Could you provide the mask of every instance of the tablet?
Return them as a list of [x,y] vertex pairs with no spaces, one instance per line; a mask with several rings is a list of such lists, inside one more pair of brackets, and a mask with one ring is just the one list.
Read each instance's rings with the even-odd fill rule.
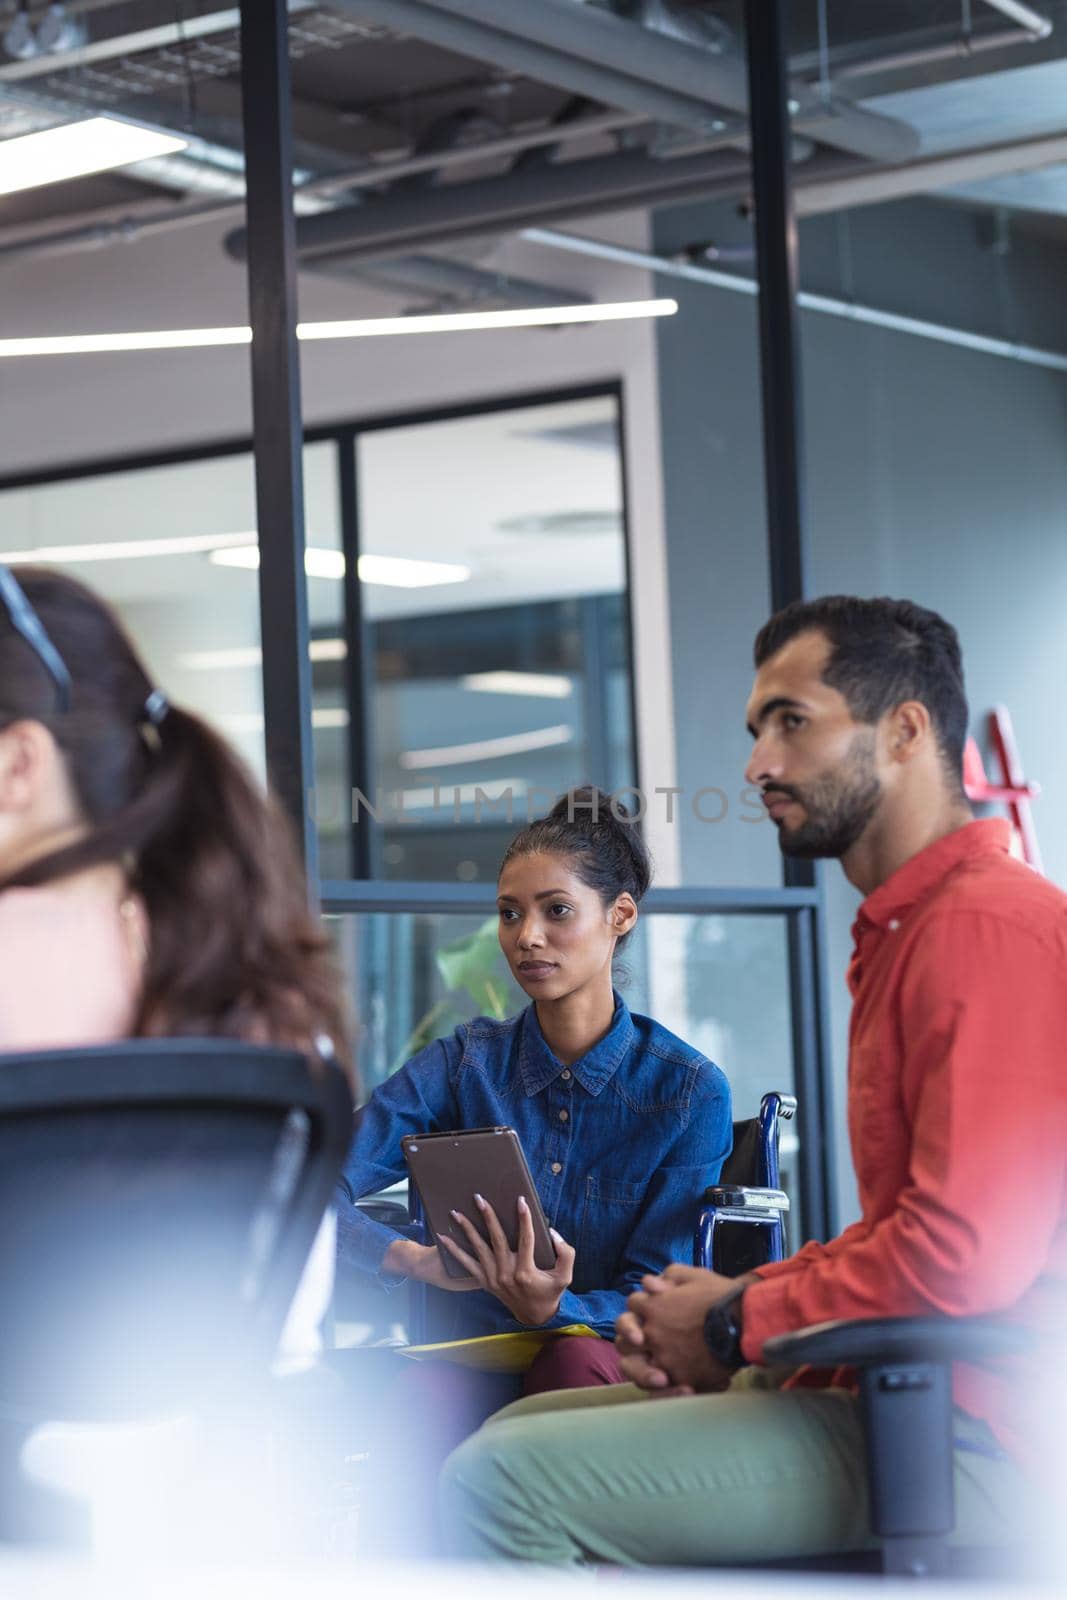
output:
[[[470,1254],[470,1244],[462,1228],[450,1214],[453,1209],[463,1213],[488,1243],[487,1227],[473,1196],[478,1192],[493,1207],[512,1250],[518,1248],[518,1198],[524,1196],[530,1208],[534,1231],[534,1262],[539,1268],[550,1271],[555,1264],[556,1254],[547,1223],[516,1132],[508,1126],[404,1136],[401,1143],[409,1173],[417,1189],[428,1224],[435,1237],[446,1235]],[[449,1277],[466,1281],[470,1276],[443,1245],[437,1247]]]

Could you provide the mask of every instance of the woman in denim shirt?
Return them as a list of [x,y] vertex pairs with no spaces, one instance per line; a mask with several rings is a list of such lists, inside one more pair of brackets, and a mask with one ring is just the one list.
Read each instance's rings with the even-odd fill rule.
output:
[[[524,1379],[522,1393],[619,1379],[613,1325],[643,1275],[689,1259],[694,1221],[704,1189],[716,1180],[731,1143],[731,1091],[720,1069],[650,1018],[632,1014],[611,985],[612,960],[637,921],[637,906],[652,876],[647,851],[628,815],[599,791],[586,789],[561,798],[548,817],[523,829],[504,855],[498,886],[501,945],[516,980],[534,1002],[513,1020],[476,1019],[424,1049],[375,1092],[360,1115],[345,1174],[350,1200],[383,1189],[403,1176],[402,1136],[501,1124],[516,1128],[557,1246],[557,1264],[550,1273],[533,1266],[532,1250],[511,1252],[487,1207],[486,1220],[498,1241],[491,1251],[467,1223],[469,1252],[454,1251],[473,1276],[469,1283],[446,1276],[436,1246],[421,1245],[341,1205],[342,1260],[374,1274],[389,1287],[411,1278],[432,1286],[437,1339],[585,1323],[601,1338],[550,1340]],[[520,1232],[532,1237],[528,1219],[520,1216]],[[496,1404],[519,1392],[516,1380]]]

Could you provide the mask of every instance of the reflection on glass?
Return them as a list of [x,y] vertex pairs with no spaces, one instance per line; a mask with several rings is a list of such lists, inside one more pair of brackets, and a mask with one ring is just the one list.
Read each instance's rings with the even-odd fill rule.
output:
[[[557,793],[588,780],[610,790],[634,783],[621,466],[614,395],[366,431],[356,441],[363,609],[368,673],[368,792],[355,798],[356,826],[370,831],[373,875],[402,879],[493,880],[505,844],[528,814],[543,814]],[[351,772],[345,729],[316,728],[320,838],[323,877],[348,877],[353,869]],[[344,662],[316,664],[316,707],[335,711],[343,704]],[[333,580],[333,623],[312,616],[317,643],[343,635],[343,588]]]
[[[261,776],[264,768],[254,481],[251,456],[243,453],[218,458],[83,477],[6,492],[0,497],[0,558],[45,560],[87,584],[115,606],[157,680],[175,701],[196,710],[220,728]],[[241,564],[221,564],[220,559],[239,557]]]
[[[687,916],[645,913],[616,968],[616,984],[632,1011],[651,1015],[719,1064],[731,1081],[736,1119],[754,1116],[767,1089],[793,1092],[787,935],[783,917],[736,915]],[[419,1048],[476,1015],[513,1016],[528,1002],[510,975],[496,939],[496,915],[362,913],[330,917],[360,1029],[358,1059],[364,1094],[370,1091]],[[802,1238],[797,1207],[795,1125],[789,1125],[782,1142],[783,1183],[794,1202],[789,1237]]]

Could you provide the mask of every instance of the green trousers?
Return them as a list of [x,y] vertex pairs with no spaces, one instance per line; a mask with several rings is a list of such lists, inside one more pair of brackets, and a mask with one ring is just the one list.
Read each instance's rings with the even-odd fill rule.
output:
[[[442,1479],[442,1523],[454,1555],[572,1565],[588,1562],[630,1565],[730,1565],[859,1550],[870,1545],[862,1436],[856,1398],[842,1389],[781,1391],[777,1386],[787,1374],[754,1368],[743,1371],[723,1394],[673,1399],[652,1399],[628,1384],[546,1394],[507,1407],[449,1457]],[[999,1454],[987,1426],[956,1410],[956,1542],[985,1546],[1015,1542],[1022,1474]]]

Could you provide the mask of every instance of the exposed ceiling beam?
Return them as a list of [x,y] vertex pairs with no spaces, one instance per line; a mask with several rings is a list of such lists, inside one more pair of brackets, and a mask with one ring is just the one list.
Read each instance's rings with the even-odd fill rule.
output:
[[[685,44],[636,23],[570,0],[368,0],[333,0],[334,8],[366,21],[376,22],[453,51],[666,123],[704,130],[721,111],[748,112],[744,61]],[[827,144],[874,160],[902,161],[918,149],[918,136],[907,124],[838,101],[826,106],[810,86],[794,83],[795,129]]]
[[1067,163],[1067,133],[1054,136],[1006,143],[949,155],[937,156],[893,168],[876,168],[855,174],[833,175],[823,180],[800,173],[795,182],[795,203],[797,215],[808,216],[944,190],[952,186]]
[[[640,151],[538,167],[465,183],[389,194],[374,202],[297,219],[297,249],[303,263],[328,255],[370,260],[489,233],[507,232],[544,222],[647,205],[662,205],[685,199],[744,192],[750,179],[748,156],[706,153],[663,162]],[[818,155],[804,169],[827,175],[853,168],[844,156]],[[238,230],[225,241],[231,254],[243,258],[245,230]]]
[[312,269],[333,277],[380,286],[392,293],[414,294],[436,306],[462,305],[467,308],[497,304],[520,306],[555,306],[588,302],[591,296],[505,272],[496,272],[470,263],[439,256],[413,255],[408,257],[361,263],[334,258],[311,263]]
[[[244,216],[244,178],[232,188],[233,198],[161,208],[154,202],[134,210],[127,206],[102,208],[75,220],[67,216],[64,228],[35,223],[0,229],[0,259],[31,254],[59,254],[82,249],[96,249],[207,221]],[[621,113],[597,114],[547,128],[534,128],[460,148],[397,158],[368,161],[342,172],[317,177],[299,185],[296,194],[297,214],[310,197],[326,199],[336,193],[383,185],[433,169],[496,160],[525,150],[589,138],[641,120]],[[171,166],[175,187],[182,187],[179,168]],[[713,148],[730,143],[725,134],[718,141],[708,141]],[[191,183],[190,193],[209,185]],[[187,176],[197,177],[195,166]]]

